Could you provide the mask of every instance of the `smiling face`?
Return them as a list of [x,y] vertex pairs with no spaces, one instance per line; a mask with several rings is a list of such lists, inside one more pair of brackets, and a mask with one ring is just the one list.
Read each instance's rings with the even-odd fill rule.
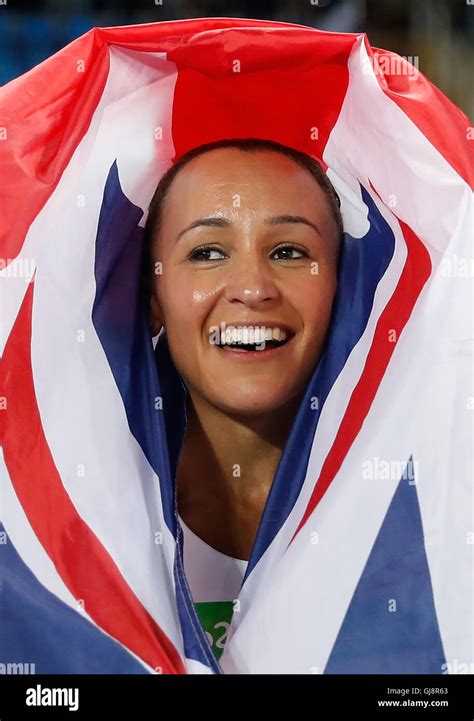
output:
[[[155,276],[151,302],[151,316],[154,335],[164,324],[173,361],[195,402],[206,402],[228,413],[255,415],[277,410],[303,392],[323,349],[337,283],[337,230],[326,196],[310,173],[290,159],[272,151],[243,152],[235,148],[218,148],[196,157],[181,169],[172,182],[165,200],[159,230],[153,242],[153,259],[162,263],[162,273]],[[216,329],[227,326],[255,326],[275,329],[272,338],[279,339],[277,328],[286,330],[289,340],[276,349],[257,351],[248,355],[216,346]],[[248,341],[246,334],[230,338]]]

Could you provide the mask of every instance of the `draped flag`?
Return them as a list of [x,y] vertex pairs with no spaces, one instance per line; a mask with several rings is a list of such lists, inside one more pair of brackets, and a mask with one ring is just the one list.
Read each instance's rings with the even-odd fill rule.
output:
[[[474,673],[472,556],[474,539],[472,474],[473,380],[473,130],[467,118],[404,58],[371,47],[365,35],[328,33],[294,24],[244,19],[212,18],[94,29],[0,90],[0,244],[1,354],[0,665],[29,664],[36,673]],[[319,158],[340,195],[345,231],[338,287],[326,349],[309,382],[273,481],[219,661],[196,611],[183,565],[183,539],[175,502],[175,471],[183,435],[185,390],[172,363],[164,333],[151,342],[146,309],[139,293],[141,244],[148,205],[160,177],[178,156],[203,142],[235,137],[267,137]]]

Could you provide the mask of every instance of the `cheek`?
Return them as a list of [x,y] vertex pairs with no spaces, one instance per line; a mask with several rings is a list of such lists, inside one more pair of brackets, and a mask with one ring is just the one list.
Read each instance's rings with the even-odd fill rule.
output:
[[302,280],[294,290],[293,295],[293,304],[297,308],[302,319],[305,327],[310,328],[319,332],[325,330],[329,322],[334,298],[337,286],[337,280],[334,274],[311,275],[310,279]]
[[197,334],[201,335],[205,329],[206,320],[212,313],[216,297],[221,291],[223,282],[218,282],[216,278],[199,278],[198,274],[169,269],[167,276],[163,278],[158,293],[165,321],[168,336],[176,338],[180,329],[180,335],[186,334],[185,339]]

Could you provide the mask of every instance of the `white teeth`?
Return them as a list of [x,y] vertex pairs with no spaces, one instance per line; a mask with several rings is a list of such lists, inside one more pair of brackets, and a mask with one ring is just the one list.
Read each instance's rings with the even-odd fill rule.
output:
[[240,326],[238,327],[230,326],[221,331],[221,345],[250,344],[259,344],[268,341],[274,340],[279,341],[283,341],[287,339],[288,335],[287,331],[281,328],[272,328],[261,326],[254,327]]
[[235,344],[241,342],[242,333],[240,330],[240,339],[239,337],[239,333],[238,329],[232,328],[227,328],[221,338],[223,344]]

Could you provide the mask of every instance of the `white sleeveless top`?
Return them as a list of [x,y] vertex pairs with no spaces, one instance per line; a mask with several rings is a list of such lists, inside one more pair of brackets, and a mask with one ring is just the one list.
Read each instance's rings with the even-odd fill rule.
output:
[[195,603],[223,601],[231,601],[237,598],[248,563],[248,561],[231,557],[213,548],[196,535],[184,522],[178,515],[180,524],[183,530],[183,553],[184,567],[193,598]]

